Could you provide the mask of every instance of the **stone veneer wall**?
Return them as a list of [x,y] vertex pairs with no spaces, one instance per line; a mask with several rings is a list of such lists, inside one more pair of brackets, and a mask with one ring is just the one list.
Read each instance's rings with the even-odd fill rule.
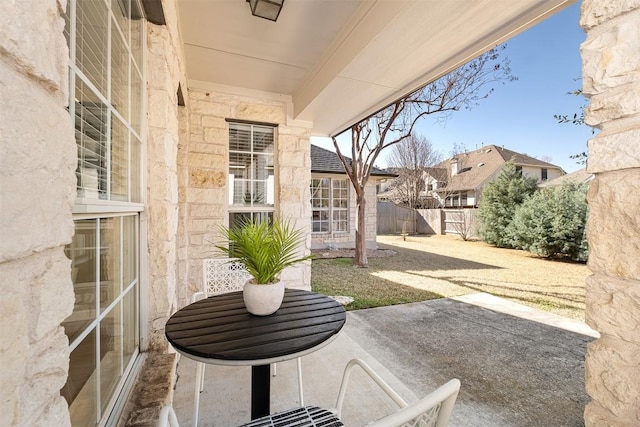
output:
[[[355,237],[357,213],[356,205],[355,192],[351,183],[346,176],[335,175],[331,175],[332,178],[346,178],[349,186],[349,233],[313,233],[311,237],[311,249],[324,249],[329,247],[329,245],[334,245],[339,248],[355,248]],[[365,189],[366,204],[365,208],[366,224],[365,230],[366,234],[366,248],[372,250],[377,249],[377,243],[376,239],[377,233],[377,207],[376,186],[377,182],[375,178],[370,178]],[[324,175],[317,175],[318,178]]]
[[147,141],[147,199],[146,210],[142,226],[147,228],[148,269],[146,298],[148,303],[148,340],[143,350],[165,351],[168,347],[164,332],[164,326],[169,317],[179,308],[177,300],[178,276],[178,224],[179,220],[178,201],[178,150],[180,129],[185,107],[178,107],[177,91],[180,81],[185,88],[184,62],[179,37],[175,1],[165,1],[163,5],[166,25],[160,26],[147,23],[147,55],[146,59],[148,128]]
[[17,2],[0,1],[0,212],[0,385],[0,416],[2,425],[36,426],[41,425],[67,426],[70,421],[66,402],[59,392],[67,380],[69,357],[68,340],[60,323],[72,312],[74,300],[70,263],[63,250],[73,235],[72,209],[75,198],[76,147],[71,119],[65,108],[68,100],[68,51],[63,33],[64,23],[62,16],[65,1],[30,0]]
[[[180,271],[187,274],[178,293],[181,299],[180,305],[187,304],[194,292],[203,289],[202,274],[202,259],[217,256],[210,242],[220,242],[218,227],[228,223],[228,125],[225,119],[231,119],[278,124],[276,147],[276,214],[290,219],[295,226],[309,233],[310,229],[310,155],[310,128],[288,125],[286,101],[235,95],[206,90],[190,89],[189,124],[182,127],[179,153],[180,163],[179,167],[180,183],[179,195],[180,207]],[[310,289],[310,263],[306,262],[297,267],[286,269],[282,277],[288,287]],[[310,247],[310,236],[300,252],[308,254]]]
[[596,175],[588,193],[589,213],[588,226],[590,253],[588,265],[593,274],[586,280],[586,322],[601,333],[601,337],[589,345],[586,360],[586,389],[592,400],[585,409],[586,426],[640,426],[640,298],[640,168],[640,0],[583,0],[581,25],[587,32],[587,38],[581,47],[583,63],[583,92],[591,100],[586,115],[587,123],[600,129],[600,133],[589,142],[588,171]]

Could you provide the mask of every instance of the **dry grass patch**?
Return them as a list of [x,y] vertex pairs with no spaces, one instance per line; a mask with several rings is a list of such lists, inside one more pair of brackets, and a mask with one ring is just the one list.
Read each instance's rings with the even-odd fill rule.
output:
[[420,301],[441,297],[448,297],[480,292],[485,292],[567,317],[584,320],[584,280],[589,273],[585,264],[546,260],[524,251],[495,248],[480,242],[465,242],[454,236],[409,236],[405,242],[400,236],[378,236],[379,248],[397,251],[397,256],[369,257],[369,269],[358,269],[353,267],[351,258],[317,259],[312,262],[312,288],[318,292],[330,295],[350,295],[356,300],[348,309],[353,309]]

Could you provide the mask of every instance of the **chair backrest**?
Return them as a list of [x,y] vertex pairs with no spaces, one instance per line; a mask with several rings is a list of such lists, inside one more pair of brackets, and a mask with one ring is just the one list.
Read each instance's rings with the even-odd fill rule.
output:
[[242,263],[230,258],[203,259],[203,277],[204,293],[208,296],[236,291],[242,290],[245,284],[251,277]]
[[161,408],[161,409],[157,425],[157,427],[180,427],[177,419],[176,415],[172,406],[165,406]]
[[460,381],[457,379],[452,379],[422,399],[401,409],[396,412],[367,425],[367,427],[444,427],[448,426],[449,421],[460,387]]

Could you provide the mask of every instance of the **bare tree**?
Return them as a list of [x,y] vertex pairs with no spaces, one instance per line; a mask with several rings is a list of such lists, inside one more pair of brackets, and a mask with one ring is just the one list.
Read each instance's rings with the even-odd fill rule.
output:
[[[580,113],[574,113],[572,117],[568,115],[558,114],[554,115],[554,117],[558,123],[571,123],[575,125],[580,126],[585,125],[585,110],[588,106],[585,104],[580,107]],[[576,160],[576,163],[582,165],[586,165],[588,155],[586,151],[578,153],[569,156],[569,158]],[[582,89],[576,89],[567,93],[567,95],[579,96],[583,96]],[[592,134],[595,133],[595,128],[591,129]]]
[[423,198],[425,189],[425,169],[438,163],[442,160],[442,155],[434,149],[430,141],[424,137],[413,133],[408,137],[393,147],[387,159],[389,166],[395,168],[394,172],[398,174],[398,177],[394,179],[392,185],[394,202],[403,204],[411,208],[416,208],[422,205],[421,200]]
[[466,146],[464,143],[458,142],[454,142],[452,148],[450,152],[450,157],[456,157],[467,152]]
[[487,52],[470,62],[416,91],[405,96],[364,120],[351,126],[351,160],[349,161],[341,151],[335,136],[332,138],[334,146],[356,193],[357,217],[354,266],[367,267],[365,223],[365,188],[373,166],[381,151],[388,147],[398,143],[412,134],[415,124],[424,116],[439,113],[443,117],[462,108],[471,108],[492,92],[494,88],[487,88],[487,84],[514,80],[506,58],[500,60],[498,52],[506,47],[502,46]]
[[544,155],[540,157],[540,161],[541,160],[545,162],[550,163],[554,160],[553,159],[550,155]]

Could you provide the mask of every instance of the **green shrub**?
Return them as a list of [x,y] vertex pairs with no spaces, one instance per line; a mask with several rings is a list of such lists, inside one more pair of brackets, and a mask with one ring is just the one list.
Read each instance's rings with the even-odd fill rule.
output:
[[532,195],[517,208],[513,221],[508,228],[507,234],[511,237],[511,243],[513,247],[526,250],[547,257],[566,257],[578,261],[586,261],[588,254],[588,247],[586,237],[586,221],[587,213],[586,192],[587,188],[586,184],[565,183],[561,187],[541,189]]

